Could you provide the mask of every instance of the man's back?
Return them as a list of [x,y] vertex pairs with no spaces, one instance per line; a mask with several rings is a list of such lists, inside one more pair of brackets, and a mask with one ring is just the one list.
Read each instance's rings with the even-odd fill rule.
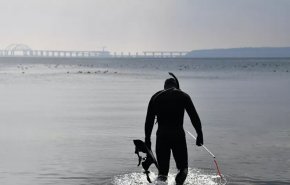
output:
[[171,88],[158,94],[155,100],[154,104],[154,108],[156,112],[158,124],[159,124],[158,127],[162,129],[163,128],[168,130],[182,128],[183,124],[183,120],[185,107],[186,103],[188,100],[188,95],[183,92],[182,91],[175,88]]
[[158,129],[157,133],[158,135],[163,134],[168,134],[179,133],[184,132],[183,128],[184,110],[186,110],[190,118],[192,123],[198,134],[202,134],[200,120],[191,99],[189,95],[182,91],[176,88],[169,88],[158,92],[153,95],[149,103],[146,119],[145,126],[145,134],[146,138],[150,138],[154,122],[154,117],[157,116],[158,125]]

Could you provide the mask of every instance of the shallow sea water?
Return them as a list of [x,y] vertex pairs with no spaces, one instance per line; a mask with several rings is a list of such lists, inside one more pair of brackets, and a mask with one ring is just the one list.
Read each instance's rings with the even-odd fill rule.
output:
[[[145,176],[137,165],[137,157],[134,153],[133,139],[144,139],[144,123],[148,101],[152,95],[163,87],[164,80],[169,77],[167,72],[172,71],[179,77],[181,88],[191,96],[203,124],[205,144],[216,156],[221,170],[228,184],[262,184],[277,185],[290,183],[290,143],[290,82],[290,59],[278,59],[266,60],[260,59],[212,60],[148,60],[95,61],[91,60],[61,61],[26,61],[0,61],[0,166],[0,185],[29,185],[40,184],[79,185],[108,184],[112,185],[139,184],[148,184]],[[186,184],[223,184],[217,176],[212,157],[201,148],[194,146],[194,141],[187,135],[190,172]],[[174,176],[176,172],[174,161],[172,160],[168,184],[174,184]],[[184,123],[186,129],[195,134],[187,115]],[[156,169],[152,167],[152,179],[156,176]],[[156,125],[151,139],[155,140]]]

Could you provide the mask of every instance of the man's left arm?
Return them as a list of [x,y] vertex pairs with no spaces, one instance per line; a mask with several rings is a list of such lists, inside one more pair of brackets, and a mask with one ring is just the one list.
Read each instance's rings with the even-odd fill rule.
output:
[[147,146],[147,147],[151,149],[151,136],[154,124],[155,116],[155,114],[153,106],[153,102],[154,96],[153,96],[150,101],[147,109],[147,113],[145,123],[145,143]]

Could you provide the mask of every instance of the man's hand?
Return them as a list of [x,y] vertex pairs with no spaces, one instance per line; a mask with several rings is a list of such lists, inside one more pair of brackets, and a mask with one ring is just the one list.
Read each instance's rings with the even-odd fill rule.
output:
[[201,134],[197,135],[196,144],[198,146],[202,146],[203,144],[203,136],[204,135]]

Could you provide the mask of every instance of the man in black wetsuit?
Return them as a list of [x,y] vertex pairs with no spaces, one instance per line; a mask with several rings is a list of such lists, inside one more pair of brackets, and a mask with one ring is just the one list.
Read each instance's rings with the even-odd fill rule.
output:
[[157,117],[158,126],[156,144],[156,152],[159,169],[158,180],[162,181],[166,181],[168,176],[171,150],[175,160],[177,168],[179,172],[176,176],[175,180],[177,185],[183,184],[187,176],[188,170],[188,158],[186,141],[185,134],[183,127],[184,110],[186,110],[197,133],[196,145],[199,146],[203,145],[203,134],[200,120],[195,108],[189,95],[179,89],[178,79],[170,78],[165,81],[164,89],[154,94],[149,102],[145,125],[145,142],[147,147],[151,149],[151,135],[154,124],[155,116]]

